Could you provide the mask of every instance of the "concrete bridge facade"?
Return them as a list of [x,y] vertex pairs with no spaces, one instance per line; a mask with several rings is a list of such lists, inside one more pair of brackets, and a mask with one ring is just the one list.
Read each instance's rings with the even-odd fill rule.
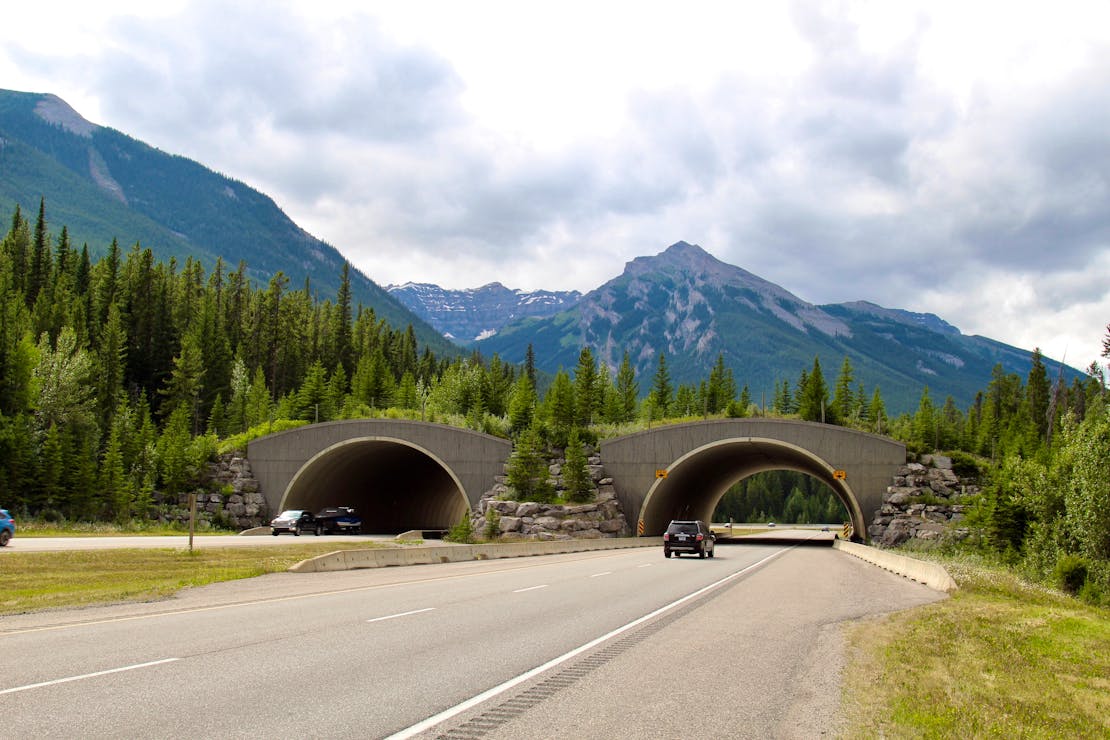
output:
[[888,438],[825,424],[791,420],[750,418],[714,420],[664,426],[601,442],[601,456],[607,473],[611,476],[628,519],[636,518],[641,534],[654,535],[662,533],[671,519],[710,519],[717,503],[733,484],[756,473],[775,470],[791,470],[807,474],[825,483],[845,506],[857,536],[864,536],[898,467],[906,463],[905,445]]
[[510,441],[451,426],[406,420],[366,419],[320,423],[272,434],[249,442],[247,456],[272,513],[287,509],[318,510],[328,506],[354,506],[368,528],[379,533],[398,533],[414,529],[447,529],[458,523],[464,514],[476,506],[481,495],[492,487],[496,475],[502,475],[511,451]]
[[[512,449],[509,441],[464,429],[416,421],[369,419],[315,424],[266,436],[248,443],[248,459],[272,512],[292,508],[315,509],[339,505],[355,506],[370,530],[383,533],[422,529],[446,529],[457,523],[495,483],[496,476],[502,475]],[[905,462],[905,445],[883,437],[817,423],[771,419],[727,419],[667,425],[600,443],[602,462],[627,516],[643,535],[659,535],[672,518],[710,519],[717,503],[731,485],[757,472],[792,469],[823,481],[845,505],[857,533],[864,535],[898,466]]]

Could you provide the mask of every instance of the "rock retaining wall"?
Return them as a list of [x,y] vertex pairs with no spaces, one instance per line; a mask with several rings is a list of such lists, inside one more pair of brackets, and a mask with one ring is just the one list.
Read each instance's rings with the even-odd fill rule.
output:
[[[243,530],[268,524],[271,517],[266,501],[260,490],[259,482],[252,476],[248,459],[237,455],[221,455],[215,462],[209,464],[204,486],[193,490],[197,497],[197,528],[203,530],[218,527]],[[165,522],[176,521],[187,525],[189,520],[189,492],[164,497],[160,503],[158,520]]]
[[[512,493],[505,476],[499,476],[493,487],[483,495],[471,517],[471,524],[476,538],[486,538],[491,519],[496,521],[497,536],[507,539],[532,540],[554,540],[612,538],[630,536],[631,532],[614,488],[612,478],[606,476],[599,455],[589,455],[587,468],[594,488],[594,497],[590,503],[562,505],[511,500]],[[562,477],[563,459],[553,459],[549,466],[550,479],[558,494],[565,490]]]
[[868,531],[872,544],[882,547],[894,547],[915,538],[929,540],[950,537],[961,539],[968,536],[969,530],[960,526],[967,508],[963,500],[981,491],[973,479],[961,478],[954,472],[951,459],[941,455],[925,455],[917,462],[911,462],[899,469],[891,486],[883,496],[883,502]]

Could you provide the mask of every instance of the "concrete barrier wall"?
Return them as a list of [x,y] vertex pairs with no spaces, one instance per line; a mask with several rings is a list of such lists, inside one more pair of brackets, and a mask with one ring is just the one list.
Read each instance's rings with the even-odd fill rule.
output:
[[656,537],[643,538],[618,538],[462,545],[437,545],[394,547],[360,550],[341,550],[299,562],[290,568],[291,573],[320,572],[408,565],[428,564],[517,557],[636,547],[660,547],[663,539]]
[[957,588],[956,582],[941,565],[915,559],[889,551],[855,543],[841,539],[835,539],[833,547],[887,570],[911,579],[940,591],[951,592]]

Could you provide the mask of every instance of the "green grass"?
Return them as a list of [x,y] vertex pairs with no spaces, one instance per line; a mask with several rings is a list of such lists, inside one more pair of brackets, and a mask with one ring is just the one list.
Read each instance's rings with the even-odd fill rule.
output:
[[1064,594],[1022,580],[1000,567],[949,559],[944,564],[960,586],[950,599],[917,609],[854,625],[849,630],[849,657],[845,672],[844,703],[849,737],[918,738],[1020,737],[1025,738],[1110,738],[1110,610],[1087,605]]
[[[60,523],[48,522],[32,519],[16,519],[17,537],[22,538],[48,537],[151,536],[188,535],[188,525],[151,522],[141,522],[137,520],[122,524],[111,522],[68,522]],[[238,534],[238,531],[215,529],[209,526],[202,531],[195,532],[199,536],[226,536]]]
[[364,549],[389,545],[369,542],[320,543],[241,548],[199,548],[190,552],[185,549],[138,549],[29,553],[5,552],[0,559],[0,616],[57,608],[76,607],[107,603],[152,601],[168,597],[184,588],[284,571],[301,560],[342,549]]

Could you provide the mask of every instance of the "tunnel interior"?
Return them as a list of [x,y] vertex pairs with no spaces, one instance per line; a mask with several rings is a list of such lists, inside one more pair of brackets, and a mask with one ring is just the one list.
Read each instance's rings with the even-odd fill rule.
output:
[[469,509],[465,493],[443,465],[426,452],[397,440],[361,439],[346,442],[323,452],[308,462],[293,479],[283,499],[282,509],[304,509],[316,512],[326,507],[343,506],[353,507],[361,518],[364,533],[395,534],[412,530],[444,530],[454,526]]
[[827,467],[803,450],[775,440],[742,439],[722,441],[693,452],[681,459],[668,470],[666,477],[657,480],[645,502],[641,513],[645,535],[661,535],[672,519],[698,519],[709,522],[718,502],[733,484],[757,473],[774,470],[791,470],[807,474],[826,484],[843,504],[857,527],[862,527],[862,518],[850,490],[842,481],[834,479]]

